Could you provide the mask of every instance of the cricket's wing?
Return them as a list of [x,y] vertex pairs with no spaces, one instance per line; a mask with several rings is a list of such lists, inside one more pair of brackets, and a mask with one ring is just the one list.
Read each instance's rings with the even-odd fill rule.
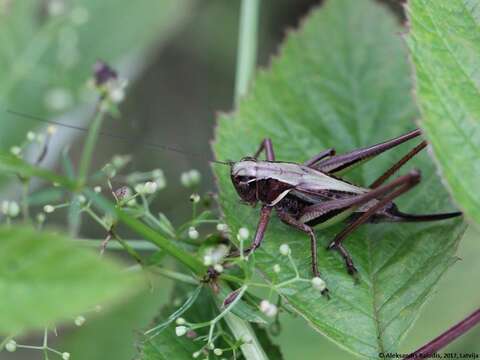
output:
[[421,131],[417,129],[415,130],[393,139],[365,148],[355,150],[345,154],[334,156],[322,161],[313,167],[325,173],[333,174],[336,173],[344,172],[364,162],[374,158],[378,155],[403,143],[420,135]]
[[248,176],[255,180],[263,180],[272,179],[289,185],[293,189],[308,193],[315,193],[325,191],[337,191],[356,194],[362,194],[370,190],[349,183],[337,178],[328,175],[318,170],[297,163],[281,162],[257,161],[245,160],[235,164],[233,168],[233,174],[237,176]]

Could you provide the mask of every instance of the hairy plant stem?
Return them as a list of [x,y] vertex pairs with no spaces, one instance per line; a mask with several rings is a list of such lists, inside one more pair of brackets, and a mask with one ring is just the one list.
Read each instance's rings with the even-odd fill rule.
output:
[[247,93],[255,69],[257,53],[258,31],[258,24],[260,0],[242,0],[241,9],[239,31],[236,74],[235,89],[235,105],[238,105],[240,99]]
[[458,323],[450,328],[442,334],[407,356],[403,359],[411,359],[426,358],[437,352],[441,349],[449,344],[457,338],[465,333],[480,322],[480,308]]

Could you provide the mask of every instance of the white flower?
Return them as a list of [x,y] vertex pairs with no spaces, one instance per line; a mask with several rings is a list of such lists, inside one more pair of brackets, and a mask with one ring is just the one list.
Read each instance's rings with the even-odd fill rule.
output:
[[46,218],[45,213],[41,212],[36,215],[36,219],[38,223],[42,223],[45,222]]
[[288,244],[282,244],[279,248],[280,253],[285,256],[289,256],[291,254],[291,250]]
[[22,149],[18,146],[12,146],[10,149],[11,154],[15,155],[16,156],[20,156]]
[[5,345],[5,349],[9,352],[15,352],[17,348],[17,344],[15,340],[11,339],[13,340],[9,340]]
[[82,204],[82,205],[86,203],[86,201],[87,201],[85,196],[81,194],[77,196],[77,198],[80,204]]
[[223,350],[219,348],[215,348],[213,351],[213,353],[217,356],[222,356],[223,354]]
[[180,337],[186,334],[188,330],[186,326],[177,326],[175,329],[176,336]]
[[134,187],[135,192],[139,194],[144,194],[145,192],[145,187],[143,183],[139,183],[141,184],[136,184]]
[[220,264],[215,264],[214,266],[214,270],[218,272],[219,273],[223,272],[224,269],[222,265]]
[[263,313],[269,317],[275,317],[278,312],[278,309],[276,305],[272,304],[267,300],[262,300],[260,304],[260,309]]
[[222,244],[217,245],[219,246],[211,246],[205,249],[204,254],[203,261],[206,266],[214,265],[222,263],[224,258],[228,255],[229,249],[228,245]]
[[102,189],[101,186],[95,186],[94,188],[94,192],[97,193],[101,193]]
[[201,179],[201,175],[199,171],[194,169],[191,170],[183,173],[182,172],[180,180],[182,185],[186,187],[192,187],[200,183]]
[[13,201],[9,202],[9,203],[7,215],[12,218],[17,216],[20,212],[20,208],[17,202]]
[[190,201],[191,201],[195,204],[199,202],[200,200],[200,195],[196,193],[192,194],[190,197]]
[[217,231],[222,232],[227,232],[228,230],[228,225],[223,223],[218,223],[216,227]]
[[198,239],[199,235],[199,234],[195,227],[190,227],[188,231],[188,237],[193,240]]
[[243,334],[241,338],[242,343],[251,343],[252,341],[252,340],[251,336],[247,334]]
[[326,289],[326,284],[324,280],[319,277],[313,277],[311,280],[312,287],[317,290],[322,291]]
[[156,193],[158,186],[156,182],[149,181],[145,183],[144,186],[145,193],[150,194]]
[[43,209],[45,213],[51,213],[55,211],[55,207],[51,205],[48,204],[44,206]]
[[204,255],[203,262],[205,266],[211,266],[213,264],[213,260],[212,256],[207,254],[208,255]]
[[69,360],[70,358],[70,353],[66,352],[63,352],[62,355],[62,359],[65,360]]
[[29,131],[29,133],[28,131],[26,137],[28,141],[34,141],[36,137],[36,135],[33,131]]
[[3,202],[2,200],[2,207],[1,205],[2,213],[6,215],[7,215],[9,210],[9,201],[4,200]]
[[156,177],[154,181],[155,181],[156,185],[157,183],[158,190],[161,190],[165,188],[167,184],[165,178],[162,176],[158,176],[160,177]]
[[201,351],[197,351],[193,353],[192,356],[192,357],[196,359],[197,358],[201,355]]
[[84,316],[80,315],[81,316],[77,316],[74,321],[75,325],[80,327],[81,326],[85,323],[86,319]]
[[248,239],[249,237],[249,230],[246,228],[245,227],[241,227],[238,231],[237,238],[240,241],[244,241]]
[[280,265],[279,264],[275,264],[273,267],[273,271],[276,273],[280,273],[281,269]]
[[179,325],[183,325],[187,322],[186,321],[184,318],[180,317],[176,319],[176,324]]

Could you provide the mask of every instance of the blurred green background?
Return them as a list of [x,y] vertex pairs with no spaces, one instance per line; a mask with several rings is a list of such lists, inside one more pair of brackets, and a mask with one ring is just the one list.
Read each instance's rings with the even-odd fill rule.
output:
[[[169,187],[160,196],[155,207],[179,223],[186,219],[190,210],[188,202],[189,192],[180,186],[179,173],[192,168],[200,170],[203,176],[202,187],[206,192],[215,188],[208,161],[212,157],[210,148],[216,111],[232,111],[240,0],[77,0],[26,0],[18,1],[0,0],[0,148],[5,149],[22,141],[27,130],[44,127],[41,123],[7,113],[9,109],[85,127],[92,112],[92,99],[86,85],[95,59],[102,59],[112,64],[130,81],[126,100],[121,106],[122,118],[109,120],[106,125],[106,132],[125,135],[133,140],[128,142],[104,138],[96,149],[94,165],[101,166],[115,154],[131,153],[135,158],[129,170],[148,170],[159,167],[165,171]],[[155,290],[141,295],[113,311],[87,316],[87,323],[81,328],[66,326],[59,329],[56,347],[72,353],[72,359],[115,360],[132,359],[135,355],[135,340],[139,330],[146,326],[168,297],[172,284],[166,280],[155,285]],[[477,233],[470,229],[461,243],[458,253],[459,260],[441,281],[404,341],[403,351],[412,351],[478,307],[480,296],[478,284],[480,244]],[[262,0],[259,34],[259,67],[268,66],[270,57],[275,54],[287,30],[295,27],[312,6],[318,5],[322,1],[306,0]],[[283,333],[273,340],[280,344],[286,359],[349,359],[353,357],[310,329],[302,319],[282,314]],[[84,134],[68,129],[60,129],[46,163],[55,168],[60,149],[70,144],[72,156],[76,160]],[[446,351],[480,353],[480,327],[453,343]],[[0,359],[43,359],[42,353],[23,350],[12,354],[0,352]],[[182,148],[186,154],[155,150],[142,146],[143,141]],[[2,178],[2,198],[13,198],[20,190]],[[400,21],[405,20],[400,0],[380,1],[390,7]],[[103,238],[103,231],[85,222],[81,236]],[[33,333],[24,343],[33,343],[41,340]],[[56,220],[61,226],[66,214],[58,214]]]

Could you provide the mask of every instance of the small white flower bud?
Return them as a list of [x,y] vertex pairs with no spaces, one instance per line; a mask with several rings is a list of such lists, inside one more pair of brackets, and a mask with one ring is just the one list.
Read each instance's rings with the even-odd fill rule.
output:
[[144,184],[144,189],[145,193],[150,194],[152,194],[156,192],[158,186],[156,182],[149,181]]
[[26,137],[28,141],[34,141],[36,137],[36,135],[33,131],[29,131],[29,133],[28,131]]
[[201,175],[199,171],[194,169],[191,170],[183,173],[182,172],[180,180],[182,185],[186,187],[192,187],[200,183],[201,179]]
[[15,155],[16,156],[20,156],[22,150],[21,149],[19,146],[12,146],[10,149],[11,154]]
[[218,264],[214,265],[214,270],[218,272],[219,273],[223,272],[224,268],[221,264]]
[[282,244],[279,248],[279,250],[282,255],[287,256],[291,254],[291,250],[288,244]]
[[188,237],[193,240],[198,239],[199,235],[199,234],[195,227],[190,227],[188,231]]
[[8,215],[9,209],[9,201],[5,200],[3,201],[2,202],[2,207],[1,205],[2,212],[4,215]]
[[20,212],[20,208],[17,202],[13,201],[11,201],[10,203],[9,201],[8,211],[7,215],[12,218],[17,216]]
[[55,207],[51,205],[48,204],[44,206],[43,209],[45,213],[53,213],[55,211]]
[[222,356],[223,354],[223,350],[219,348],[215,348],[213,351],[213,353],[217,356]]
[[249,230],[246,228],[245,227],[241,227],[238,231],[237,238],[240,241],[244,241],[248,239],[249,237]]
[[275,317],[278,311],[277,306],[273,304],[272,304],[267,300],[262,300],[260,304],[260,309],[263,313],[269,317]]
[[74,321],[75,325],[79,327],[83,325],[85,323],[86,319],[84,316],[80,315],[81,316],[77,316]]
[[145,185],[143,184],[136,184],[134,187],[135,192],[139,194],[144,194],[145,192]]
[[36,219],[38,223],[42,223],[45,222],[46,218],[45,213],[41,212],[36,215]]
[[9,340],[5,345],[5,349],[9,352],[15,352],[17,348],[17,344],[15,340],[11,339],[13,340]]
[[199,195],[195,193],[190,196],[190,201],[196,204],[196,203],[200,202],[200,195]]
[[217,231],[222,232],[226,232],[228,231],[228,227],[227,224],[222,223],[218,223],[216,227]]
[[80,204],[82,204],[82,205],[86,203],[87,200],[85,196],[81,194],[77,196],[77,198]]
[[94,192],[97,193],[101,193],[102,191],[102,190],[101,186],[95,186],[94,188]]
[[177,326],[175,329],[176,336],[180,337],[186,334],[188,330],[186,326]]
[[179,325],[183,325],[187,322],[186,321],[184,318],[180,317],[176,319],[176,324]]
[[278,274],[279,272],[280,274],[281,268],[279,264],[275,264],[273,267],[273,271]]
[[196,359],[197,358],[201,355],[201,351],[197,351],[193,353],[192,356],[192,357]]
[[66,352],[63,352],[62,355],[62,359],[65,360],[69,360],[70,358],[70,353]]
[[205,266],[209,266],[213,264],[213,257],[210,255],[205,255],[203,261],[203,262]]
[[213,342],[209,342],[211,343],[208,343],[207,347],[209,348],[207,349],[213,350],[215,348],[215,344]]
[[322,291],[326,289],[326,284],[324,280],[319,277],[313,277],[311,280],[312,287],[317,290]]

